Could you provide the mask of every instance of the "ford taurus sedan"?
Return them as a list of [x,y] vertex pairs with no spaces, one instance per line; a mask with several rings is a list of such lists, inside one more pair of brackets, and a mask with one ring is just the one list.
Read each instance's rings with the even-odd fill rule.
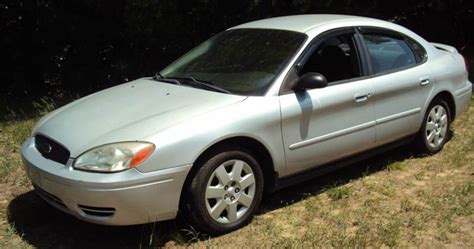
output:
[[468,105],[473,90],[468,78],[467,63],[453,46],[430,43],[408,29],[392,23],[368,18],[336,15],[302,15],[273,18],[242,24],[218,34],[196,47],[152,77],[138,79],[87,96],[55,110],[41,119],[21,148],[26,170],[38,194],[53,206],[86,221],[110,225],[128,225],[174,219],[179,211],[202,231],[215,234],[231,231],[250,222],[265,192],[270,192],[294,182],[307,179],[393,146],[409,142],[423,153],[437,153],[448,140],[449,125]]

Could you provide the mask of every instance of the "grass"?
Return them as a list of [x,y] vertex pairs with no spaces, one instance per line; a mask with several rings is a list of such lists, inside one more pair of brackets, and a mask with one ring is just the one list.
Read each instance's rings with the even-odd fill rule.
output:
[[31,130],[34,124],[34,120],[20,120],[18,121],[0,123],[0,183],[12,183],[16,185],[25,185],[27,181],[20,166],[21,165],[20,148],[21,143],[31,134]]
[[395,162],[393,163],[389,165],[388,165],[387,169],[388,171],[401,170],[405,169],[405,168],[409,165],[403,162]]
[[327,195],[333,200],[338,200],[343,198],[347,198],[351,196],[352,194],[352,192],[350,188],[342,186],[343,187],[338,187],[334,186],[329,188],[326,190]]
[[[85,223],[48,206],[33,193],[22,168],[19,154],[20,144],[29,134],[36,120],[21,118],[21,114],[12,115],[13,119],[0,124],[0,248],[55,248],[59,247],[74,248],[103,247],[129,248],[170,247],[280,247],[422,247],[426,248],[437,247],[474,248],[474,136],[474,99],[471,105],[452,125],[453,136],[442,152],[431,156],[416,156],[406,147],[396,149],[337,171],[266,196],[256,217],[249,225],[237,231],[217,237],[211,237],[195,229],[180,218],[176,220],[128,227],[108,227]],[[51,107],[43,103],[46,110]]]

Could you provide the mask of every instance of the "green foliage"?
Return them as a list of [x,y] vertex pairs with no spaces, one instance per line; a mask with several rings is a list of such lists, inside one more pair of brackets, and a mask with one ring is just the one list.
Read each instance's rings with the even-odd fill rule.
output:
[[351,196],[352,194],[352,190],[348,187],[343,186],[339,187],[335,187],[335,186],[330,188],[326,191],[329,197],[333,200],[338,200],[343,198],[347,198]]
[[37,101],[33,102],[33,106],[40,116],[42,116],[50,112],[56,108],[57,106],[57,105],[54,100],[50,97],[43,96]]
[[406,168],[407,166],[408,168],[408,164],[404,162],[395,162],[393,163],[389,165],[388,164],[387,170],[389,171],[398,170],[402,170]]

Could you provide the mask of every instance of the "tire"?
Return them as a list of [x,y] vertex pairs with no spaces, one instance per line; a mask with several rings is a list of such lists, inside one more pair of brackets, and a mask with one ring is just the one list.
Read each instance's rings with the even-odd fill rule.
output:
[[451,121],[451,116],[449,106],[446,101],[440,98],[435,98],[430,104],[424,117],[421,129],[420,130],[415,141],[415,145],[418,152],[424,154],[434,154],[442,150],[444,145],[448,139],[449,129]]
[[250,153],[245,151],[243,148],[234,147],[216,152],[206,161],[201,165],[195,165],[200,167],[187,188],[185,199],[185,215],[189,217],[192,224],[199,228],[199,230],[215,235],[230,232],[248,224],[252,219],[261,201],[264,187],[264,178],[259,164]]

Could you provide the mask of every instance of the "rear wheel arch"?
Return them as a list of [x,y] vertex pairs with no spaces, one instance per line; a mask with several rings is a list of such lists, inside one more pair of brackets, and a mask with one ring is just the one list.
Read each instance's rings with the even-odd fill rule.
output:
[[428,102],[427,108],[434,100],[440,99],[444,100],[448,104],[449,110],[449,117],[451,121],[452,122],[456,116],[456,107],[453,95],[450,92],[446,91],[442,91],[438,93]]
[[[455,107],[453,102],[450,103],[450,97],[449,93],[439,93],[431,100],[423,116],[423,120],[420,129],[415,138],[413,145],[417,152],[421,154],[433,154],[442,150],[445,144],[449,139],[449,128],[453,118],[452,111]],[[442,118],[446,115],[446,119]]]

